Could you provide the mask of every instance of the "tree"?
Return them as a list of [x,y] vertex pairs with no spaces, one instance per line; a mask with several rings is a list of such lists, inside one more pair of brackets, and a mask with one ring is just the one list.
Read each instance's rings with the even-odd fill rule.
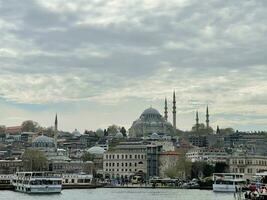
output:
[[89,161],[93,161],[94,157],[94,155],[89,153],[90,152],[86,152],[82,155],[81,160],[82,158],[83,162]]
[[0,125],[0,134],[5,134],[6,132],[6,127],[2,125]]
[[31,120],[26,120],[28,121],[24,121],[22,124],[22,132],[36,132],[41,129],[41,128],[38,123]]
[[207,177],[211,176],[214,172],[214,168],[213,165],[210,164],[206,162],[200,161],[199,162],[195,162],[192,164],[191,177],[192,178],[198,178]]
[[226,173],[228,171],[229,167],[230,166],[223,162],[217,162],[216,164],[215,162],[215,165],[214,169],[215,173]]
[[190,177],[191,176],[191,172],[192,162],[187,160],[185,154],[186,153],[182,153],[178,160],[177,161],[176,165],[174,167],[170,168],[165,171],[166,175],[171,178],[180,178],[185,179]]
[[112,124],[114,125],[109,126],[107,130],[108,134],[109,135],[113,135],[114,136],[118,131],[120,129],[119,126]]
[[44,153],[41,151],[33,149],[28,149],[23,153],[22,158],[23,166],[24,170],[29,171],[43,171],[47,170],[47,159]]
[[97,129],[96,131],[96,135],[100,138],[104,136],[104,131],[101,129]]
[[127,136],[126,132],[127,132],[125,128],[123,126],[120,130],[120,131],[123,135],[125,138]]
[[213,133],[213,129],[210,127],[206,127],[205,124],[201,123],[200,125],[199,123],[198,130],[197,132],[197,126],[195,125],[193,126],[191,132],[193,133],[202,135],[207,134],[211,134]]
[[220,129],[220,134],[225,135],[229,135],[235,133],[235,130],[234,129],[229,127],[230,128]]

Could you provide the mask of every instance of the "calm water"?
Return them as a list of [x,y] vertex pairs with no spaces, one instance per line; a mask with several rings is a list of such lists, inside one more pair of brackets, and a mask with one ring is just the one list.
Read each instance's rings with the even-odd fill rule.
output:
[[213,193],[213,191],[188,190],[170,189],[115,189],[102,188],[98,189],[94,189],[72,190],[63,190],[61,194],[53,195],[31,195],[9,191],[0,191],[0,200],[43,200],[47,199],[52,200],[114,200],[235,200],[234,194],[220,193]]

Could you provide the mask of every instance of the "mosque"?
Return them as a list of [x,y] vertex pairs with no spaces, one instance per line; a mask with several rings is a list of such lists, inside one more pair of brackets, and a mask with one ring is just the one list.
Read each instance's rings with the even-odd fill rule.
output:
[[146,137],[151,136],[155,137],[157,133],[157,135],[172,135],[175,133],[176,129],[176,102],[175,91],[173,94],[173,112],[172,110],[173,118],[173,123],[168,122],[168,111],[167,100],[165,97],[164,117],[159,113],[159,111],[152,107],[145,109],[139,118],[139,119],[135,120],[129,130],[129,135],[131,138],[142,137]]

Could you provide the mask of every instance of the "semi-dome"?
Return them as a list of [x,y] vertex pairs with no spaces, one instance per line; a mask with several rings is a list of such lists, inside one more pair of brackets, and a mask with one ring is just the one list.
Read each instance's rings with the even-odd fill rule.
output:
[[143,111],[142,115],[160,115],[160,113],[155,109],[151,107]]
[[82,136],[81,135],[81,133],[76,129],[72,132],[73,136],[78,137]]
[[116,133],[115,138],[118,139],[119,139],[123,138],[123,134],[121,132],[117,132],[119,133]]
[[54,139],[43,135],[37,137],[33,140],[32,145],[34,147],[54,147]]
[[100,154],[104,154],[105,150],[101,147],[97,146],[93,146],[95,147],[92,147],[86,151],[89,152],[91,154],[95,154],[99,155]]
[[150,138],[153,139],[159,139],[159,135],[156,133],[152,133],[154,134],[151,134]]

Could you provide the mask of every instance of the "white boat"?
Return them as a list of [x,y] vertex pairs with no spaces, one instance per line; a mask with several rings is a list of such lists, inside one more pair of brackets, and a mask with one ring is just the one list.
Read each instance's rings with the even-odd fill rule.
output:
[[242,187],[245,185],[246,181],[245,177],[244,179],[244,174],[240,173],[217,173],[213,174],[213,182],[214,180],[213,187],[213,191],[216,192],[234,192],[241,191]]
[[75,188],[91,188],[96,186],[93,183],[93,175],[91,174],[62,174],[62,182],[63,188],[67,189],[68,188],[74,189]]
[[15,189],[15,191],[27,193],[37,193],[41,194],[41,193],[45,194],[54,193],[60,193],[62,189],[62,179],[61,174],[57,174],[52,172],[17,172],[13,178],[12,183]]

